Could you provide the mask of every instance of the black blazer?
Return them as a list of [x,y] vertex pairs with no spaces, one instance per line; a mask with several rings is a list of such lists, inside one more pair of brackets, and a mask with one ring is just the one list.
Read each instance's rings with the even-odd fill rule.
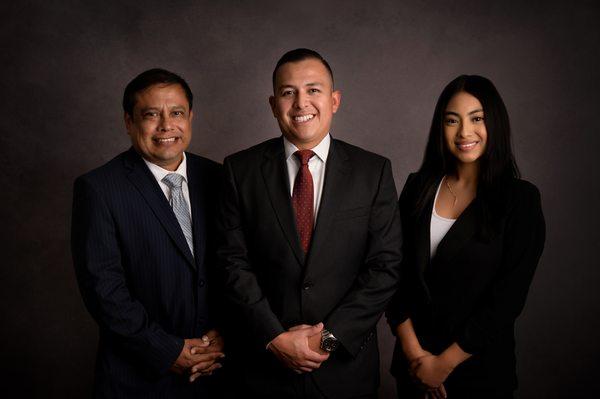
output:
[[80,290],[87,308],[98,324],[100,333],[95,374],[95,396],[109,398],[190,397],[196,391],[203,391],[205,380],[193,385],[189,384],[184,376],[179,376],[167,371],[181,352],[184,338],[198,337],[215,324],[208,305],[208,273],[209,253],[206,248],[212,245],[207,235],[220,177],[220,165],[206,159],[187,153],[187,170],[193,225],[195,258],[191,253],[172,209],[151,172],[138,154],[131,148],[104,165],[80,177],[75,181],[72,224],[72,253]]
[[341,347],[317,370],[311,373],[317,385],[327,396],[338,398],[375,392],[379,383],[379,360],[376,332],[376,325],[396,287],[399,276],[401,236],[399,216],[395,198],[396,192],[389,160],[338,140],[332,140],[327,162],[321,203],[309,254],[305,257],[296,231],[282,138],[276,138],[231,156],[224,161],[226,180],[219,224],[223,240],[218,249],[219,264],[226,277],[226,294],[234,305],[234,313],[240,316],[237,331],[241,332],[240,344],[232,354],[242,364],[240,378],[246,392],[283,397],[296,373],[283,367],[273,355],[265,349],[268,342],[290,327],[300,324],[315,324],[321,321],[341,341]]
[[[482,228],[483,212],[481,200],[478,196],[463,212],[440,243],[435,257],[430,259],[430,224],[434,195],[430,195],[429,201],[422,212],[418,214],[416,206],[421,193],[427,190],[435,194],[435,188],[426,187],[421,174],[411,174],[400,197],[400,210],[405,240],[403,248],[405,256],[403,264],[404,280],[387,313],[388,320],[393,330],[407,318],[411,318],[422,347],[436,355],[455,342],[473,356],[456,368],[447,380],[448,384],[479,389],[501,389],[510,390],[516,388],[514,328],[515,319],[522,311],[530,284],[544,245],[545,227],[539,192],[535,186],[523,180],[511,179],[497,188],[492,203],[488,204],[490,229],[486,234]],[[401,378],[406,377],[406,363],[398,342],[393,356],[392,373]]]

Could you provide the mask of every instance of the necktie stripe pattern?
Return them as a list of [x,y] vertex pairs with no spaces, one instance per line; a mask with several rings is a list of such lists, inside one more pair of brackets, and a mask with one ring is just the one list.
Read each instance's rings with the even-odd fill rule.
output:
[[295,179],[292,197],[292,204],[295,212],[296,220],[296,224],[300,241],[304,252],[307,253],[309,249],[313,230],[314,216],[313,205],[314,207],[314,196],[313,179],[308,166],[309,159],[316,154],[311,150],[302,150],[294,152],[294,156],[300,161],[300,167]]
[[192,229],[188,203],[183,195],[182,187],[183,177],[182,175],[175,173],[170,173],[161,180],[170,188],[170,203],[184,235],[193,256],[194,253]]

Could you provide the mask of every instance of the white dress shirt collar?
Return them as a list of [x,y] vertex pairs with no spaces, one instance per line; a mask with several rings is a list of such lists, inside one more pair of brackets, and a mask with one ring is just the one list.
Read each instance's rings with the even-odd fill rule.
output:
[[174,171],[170,171],[163,168],[155,164],[148,161],[143,157],[144,161],[158,182],[162,182],[162,179],[167,175],[171,173],[177,173],[183,176],[185,182],[187,183],[187,175],[186,156],[184,151],[183,153],[183,159],[178,168]]
[[[321,141],[318,145],[311,149],[324,163],[326,163],[327,158],[329,151],[331,140],[329,132]],[[283,138],[285,152],[286,160],[290,158],[298,149],[295,145],[288,140],[284,135]]]

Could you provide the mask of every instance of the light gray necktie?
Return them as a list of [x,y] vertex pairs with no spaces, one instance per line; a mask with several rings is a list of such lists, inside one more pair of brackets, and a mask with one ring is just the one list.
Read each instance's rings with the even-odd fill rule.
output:
[[177,219],[179,223],[192,254],[194,254],[191,221],[188,204],[183,194],[182,188],[183,176],[176,173],[170,173],[161,180],[170,188],[170,203]]

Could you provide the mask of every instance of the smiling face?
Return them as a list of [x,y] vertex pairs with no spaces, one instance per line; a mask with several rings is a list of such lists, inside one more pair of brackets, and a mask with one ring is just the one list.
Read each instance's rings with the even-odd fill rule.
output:
[[315,147],[329,132],[334,113],[336,113],[340,103],[341,93],[333,90],[333,85],[331,77],[325,66],[318,59],[310,58],[300,61],[283,64],[277,71],[275,81],[274,94],[269,100],[274,116],[277,120],[282,133],[287,139],[300,149],[310,149]]
[[483,107],[477,98],[465,92],[458,92],[449,101],[444,114],[444,119],[443,126],[445,142],[449,151],[456,159],[458,163],[466,164],[475,162],[481,157],[485,150],[487,139],[487,132],[484,117]]
[[133,115],[125,114],[125,124],[133,146],[139,154],[149,161],[168,170],[176,170],[183,158],[183,153],[187,148],[191,139],[192,131],[191,123],[193,115],[189,108],[189,104],[183,89],[179,84],[172,84],[168,85],[158,84],[151,86],[136,94],[136,101],[133,110]]

